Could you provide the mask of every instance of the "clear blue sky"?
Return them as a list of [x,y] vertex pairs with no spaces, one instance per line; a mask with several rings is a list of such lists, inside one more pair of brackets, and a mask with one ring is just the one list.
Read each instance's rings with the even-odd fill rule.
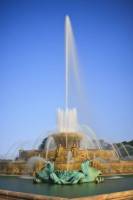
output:
[[66,14],[70,15],[72,22],[76,40],[80,60],[82,64],[82,71],[84,75],[84,80],[88,97],[89,107],[87,108],[89,116],[88,122],[95,131],[99,137],[112,141],[120,141],[133,139],[133,1],[131,0],[74,0],[13,0],[0,0],[0,154],[5,152],[14,142],[26,140],[34,141],[41,133],[54,128],[56,121],[56,108],[64,105],[64,23],[64,18]]

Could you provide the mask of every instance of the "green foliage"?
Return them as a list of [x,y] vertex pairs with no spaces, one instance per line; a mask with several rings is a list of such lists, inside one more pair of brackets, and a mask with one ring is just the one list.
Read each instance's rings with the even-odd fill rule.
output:
[[44,150],[46,145],[47,140],[47,136],[46,138],[44,138],[41,144],[40,144],[38,149],[40,150]]

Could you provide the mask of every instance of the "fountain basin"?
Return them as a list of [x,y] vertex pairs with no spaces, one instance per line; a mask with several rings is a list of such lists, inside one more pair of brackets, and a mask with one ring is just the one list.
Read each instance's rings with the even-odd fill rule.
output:
[[[72,198],[79,198],[86,197],[92,199],[94,195],[101,195],[101,197],[105,197],[106,195],[105,194],[111,195],[112,198],[112,194],[113,192],[113,197],[120,197],[124,199],[129,196],[126,196],[124,194],[129,192],[130,196],[129,194],[130,199],[131,199],[131,195],[133,195],[133,185],[132,187],[133,179],[133,175],[122,175],[122,178],[118,179],[105,179],[105,181],[101,184],[90,183],[88,186],[88,183],[84,184],[68,185],[61,185],[45,183],[46,184],[41,184],[35,185],[37,184],[32,184],[32,180],[28,179],[20,179],[19,177],[15,176],[0,176],[0,188],[2,191],[7,190],[19,192],[24,192],[28,194],[31,193],[33,194],[35,199],[35,194],[43,195],[47,195],[48,198],[48,195],[51,200],[53,196],[54,197],[58,197],[58,196],[71,199]],[[118,196],[118,191],[120,193]],[[4,193],[7,195],[7,192]],[[125,191],[128,190],[128,192]],[[22,199],[22,198],[23,197],[19,198]],[[20,199],[18,198],[17,198],[15,199]],[[101,198],[100,198],[98,199],[103,199]]]
[[68,149],[72,147],[74,144],[78,147],[80,147],[80,141],[83,139],[84,135],[82,133],[78,132],[63,132],[59,133],[50,135],[54,138],[54,140],[57,146],[60,145],[64,148],[68,148]]

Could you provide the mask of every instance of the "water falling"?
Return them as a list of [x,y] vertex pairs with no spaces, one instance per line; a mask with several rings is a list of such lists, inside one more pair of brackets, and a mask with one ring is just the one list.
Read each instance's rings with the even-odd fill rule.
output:
[[114,156],[114,158],[116,153],[116,156],[119,160],[120,158],[119,153],[117,151],[113,143],[111,143],[112,148],[114,151],[113,150]]
[[48,161],[48,154],[50,149],[55,149],[56,147],[54,140],[55,139],[51,136],[50,135],[47,139],[46,146],[45,144],[45,149],[46,155],[45,156],[45,160]]
[[113,144],[117,151],[120,158],[122,158],[122,155],[120,151],[118,146],[116,145],[118,144]]
[[66,109],[65,111],[61,109],[58,109],[57,114],[57,131],[60,132],[76,132],[78,128],[77,110],[74,108],[72,109]]
[[123,148],[129,159],[130,159],[130,155],[128,151],[123,143],[121,143],[121,145]]
[[[84,125],[80,126],[81,133],[82,132],[84,132],[87,136],[88,134],[88,137],[92,145],[92,148],[95,148],[102,149],[101,145],[98,138],[97,137],[95,133],[90,127],[86,125]],[[87,147],[90,148],[90,147],[91,146]]]
[[72,162],[72,152],[69,150],[67,154],[67,172],[69,169],[69,164],[71,160]]
[[3,156],[7,159],[12,159],[12,160],[16,159],[19,155],[18,154],[19,150],[21,150],[27,147],[28,148],[29,148],[30,142],[31,141],[20,141],[13,143],[7,151],[5,155]]

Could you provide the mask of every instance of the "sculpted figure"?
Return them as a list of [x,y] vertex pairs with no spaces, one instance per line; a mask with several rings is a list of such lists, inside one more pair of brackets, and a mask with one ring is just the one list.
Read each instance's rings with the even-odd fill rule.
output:
[[45,167],[43,167],[40,171],[36,172],[35,177],[33,180],[34,183],[48,182],[48,183],[50,182],[58,184],[72,184],[81,183],[94,182],[99,183],[103,181],[103,177],[101,177],[101,172],[98,170],[90,166],[90,162],[88,161],[86,161],[81,164],[81,170],[79,171],[56,171],[54,168],[54,163],[48,162]]
[[73,144],[72,148],[71,149],[71,150],[73,157],[76,157],[78,153],[78,149],[76,145],[77,144]]
[[59,146],[57,149],[57,157],[61,157],[63,155],[64,151],[64,149],[60,143]]

